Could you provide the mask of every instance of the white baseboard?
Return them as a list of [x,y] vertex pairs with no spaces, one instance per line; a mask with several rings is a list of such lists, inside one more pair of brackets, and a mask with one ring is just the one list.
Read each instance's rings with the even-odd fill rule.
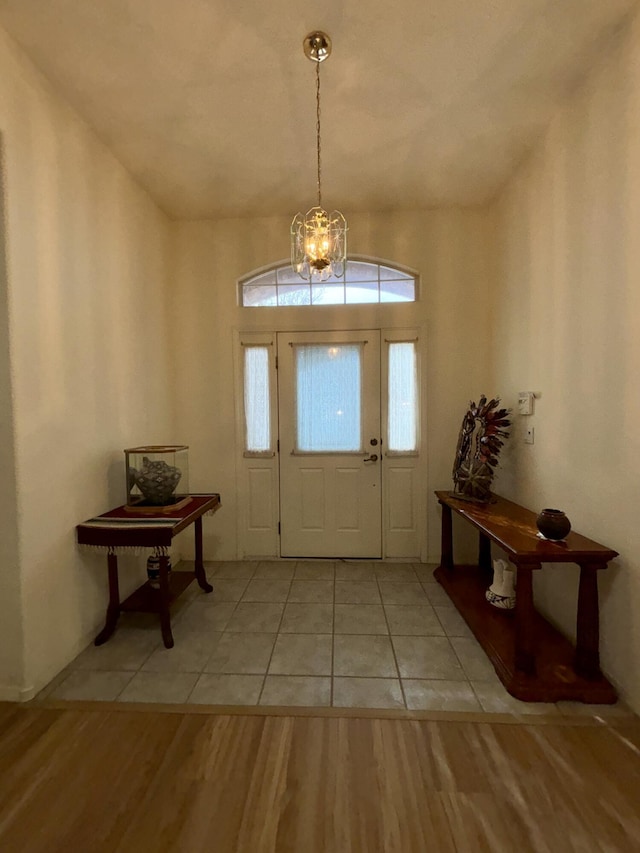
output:
[[29,701],[36,695],[36,691],[34,687],[22,687],[15,685],[0,685],[0,702],[15,702],[20,703]]
[[91,643],[98,632],[103,627],[104,621],[103,617],[99,624],[88,631],[73,644],[67,663],[50,667],[44,675],[34,684],[26,686],[10,685],[0,685],[0,701],[25,703],[29,701],[39,694],[55,677],[61,673],[70,662]]

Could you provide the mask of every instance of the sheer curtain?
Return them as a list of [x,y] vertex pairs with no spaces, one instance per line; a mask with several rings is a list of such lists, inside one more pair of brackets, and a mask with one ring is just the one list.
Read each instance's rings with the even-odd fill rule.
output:
[[388,354],[388,451],[409,452],[417,450],[417,389],[416,350],[414,342],[390,342]]
[[318,345],[300,345],[295,348],[297,434],[297,450],[305,452],[356,452],[362,449],[361,428],[361,376],[362,344],[357,344]]
[[270,419],[269,358],[269,349],[265,346],[246,346],[244,350],[244,400],[245,422],[245,450],[251,452],[266,452],[271,450]]

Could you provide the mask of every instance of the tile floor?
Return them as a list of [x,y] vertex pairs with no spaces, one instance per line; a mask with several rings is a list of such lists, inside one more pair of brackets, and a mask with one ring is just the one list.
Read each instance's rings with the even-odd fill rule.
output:
[[367,708],[543,714],[629,714],[625,706],[586,706],[579,703],[523,703],[511,697],[502,686],[486,656],[440,586],[433,580],[433,565],[361,562],[277,561],[206,563],[207,575],[215,591],[205,595],[194,582],[172,608],[172,626],[176,646],[168,651],[162,644],[156,615],[123,614],[115,635],[102,647],[89,646],[37,697],[61,700]]

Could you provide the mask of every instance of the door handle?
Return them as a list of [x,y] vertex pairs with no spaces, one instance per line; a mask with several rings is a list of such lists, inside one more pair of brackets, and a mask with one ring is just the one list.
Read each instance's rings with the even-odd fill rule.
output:
[[375,462],[379,459],[377,454],[373,454],[363,459],[364,462]]

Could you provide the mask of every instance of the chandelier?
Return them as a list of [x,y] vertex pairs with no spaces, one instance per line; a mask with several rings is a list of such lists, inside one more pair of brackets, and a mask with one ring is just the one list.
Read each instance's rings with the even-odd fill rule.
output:
[[343,214],[336,210],[329,213],[322,208],[321,175],[320,89],[320,63],[329,57],[331,50],[331,40],[324,32],[316,31],[306,36],[303,43],[305,56],[316,63],[316,138],[317,160],[317,193],[318,203],[305,214],[297,213],[291,224],[291,260],[292,266],[302,279],[314,282],[323,282],[332,276],[340,278],[344,275],[346,260],[346,241],[347,224]]

